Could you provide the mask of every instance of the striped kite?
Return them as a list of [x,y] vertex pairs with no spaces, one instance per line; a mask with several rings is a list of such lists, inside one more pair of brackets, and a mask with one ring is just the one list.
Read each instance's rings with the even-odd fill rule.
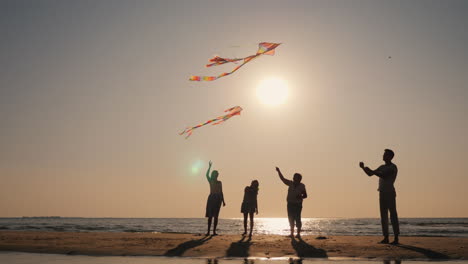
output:
[[259,47],[257,53],[253,55],[243,58],[233,58],[235,59],[224,58],[217,56],[209,60],[210,64],[207,64],[206,67],[210,67],[232,62],[232,63],[236,63],[239,61],[244,61],[240,65],[236,67],[230,72],[225,72],[220,75],[216,76],[191,76],[189,80],[192,81],[213,81],[219,78],[229,75],[233,73],[250,61],[264,54],[269,55],[274,55],[275,49],[282,43],[273,43],[263,42],[259,43]]
[[236,115],[240,115],[240,113],[243,109],[239,106],[235,106],[224,111],[224,112],[228,112],[227,114],[207,121],[207,122],[191,127],[188,127],[182,132],[178,134],[181,135],[186,134],[186,139],[190,136],[191,136],[194,129],[201,127],[208,124],[217,125],[223,122]]

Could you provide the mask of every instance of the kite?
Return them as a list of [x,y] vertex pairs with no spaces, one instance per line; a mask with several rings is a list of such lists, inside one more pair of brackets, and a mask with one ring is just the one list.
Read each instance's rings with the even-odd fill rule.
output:
[[219,78],[229,75],[233,73],[250,61],[264,54],[269,55],[275,55],[275,49],[282,43],[275,43],[263,42],[259,43],[259,47],[257,53],[253,55],[243,58],[236,58],[232,59],[216,56],[209,60],[210,64],[207,64],[206,67],[218,66],[227,63],[236,63],[240,61],[244,61],[240,65],[236,67],[230,72],[226,72],[221,74],[217,76],[192,76],[188,79],[191,81],[213,81]]
[[191,136],[194,129],[201,127],[208,124],[217,125],[223,122],[236,115],[240,115],[240,113],[243,109],[239,106],[235,106],[224,111],[225,112],[227,112],[227,114],[207,121],[204,123],[192,127],[188,127],[182,132],[178,134],[181,135],[186,134],[186,139],[190,136]]

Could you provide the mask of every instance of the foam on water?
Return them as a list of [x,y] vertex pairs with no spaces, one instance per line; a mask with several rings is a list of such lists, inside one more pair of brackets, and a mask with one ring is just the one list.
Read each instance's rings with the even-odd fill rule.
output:
[[[58,217],[52,218],[0,218],[0,230],[54,231],[91,232],[163,232],[186,233],[204,233],[206,229],[206,218],[62,218]],[[308,235],[381,235],[380,219],[374,218],[303,218],[303,234]],[[468,218],[400,218],[400,227],[402,235],[409,236],[441,236],[468,237]],[[270,234],[287,235],[289,231],[289,225],[286,218],[255,218],[255,234]],[[243,221],[239,218],[221,219],[218,226],[219,232],[225,234],[238,234],[243,232]]]

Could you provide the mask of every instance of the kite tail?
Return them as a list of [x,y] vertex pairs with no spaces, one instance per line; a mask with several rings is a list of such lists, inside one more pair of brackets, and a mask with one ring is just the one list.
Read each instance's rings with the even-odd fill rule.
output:
[[244,62],[236,67],[230,72],[225,72],[217,76],[192,76],[188,79],[191,81],[213,81],[222,77],[224,77],[233,73],[240,69],[243,66],[248,62],[258,56],[253,55],[255,56],[250,56],[244,59]]
[[185,140],[186,139],[191,136],[193,132],[193,128],[186,128],[185,130],[178,134],[181,135],[186,134]]
[[227,115],[217,117],[213,119],[209,120],[205,122],[192,127],[188,127],[183,131],[178,135],[181,135],[186,134],[186,139],[192,135],[194,129],[210,124],[213,125],[217,125],[222,123],[234,116],[239,115],[240,115],[240,113],[243,109],[239,106],[235,106],[224,111],[229,113],[225,114]]
[[226,115],[228,116],[223,116],[219,121],[212,124],[213,125],[217,125],[222,123],[229,119],[229,118],[233,116],[229,115]]
[[187,131],[187,136],[184,138],[187,139],[192,135],[193,130],[191,129]]
[[181,133],[180,131],[179,135],[183,135],[185,132],[186,134],[186,132],[188,128],[184,129]]
[[275,55],[275,49],[282,43],[278,43],[260,42],[259,46],[256,54],[243,58],[238,58],[232,59],[216,56],[209,60],[210,63],[205,66],[210,67],[232,62],[232,64],[242,60],[244,61],[230,72],[225,72],[220,75],[216,76],[190,76],[189,81],[213,81],[225,76],[232,74],[244,65],[249,62],[253,59],[259,56],[264,55]]
[[205,65],[205,67],[210,67],[220,65],[227,63],[236,63],[239,61],[243,60],[243,58],[236,58],[232,59],[219,57],[220,56],[215,56],[215,57],[209,60],[210,64]]
[[213,81],[217,79],[219,77],[211,76],[190,76],[189,80],[192,81]]

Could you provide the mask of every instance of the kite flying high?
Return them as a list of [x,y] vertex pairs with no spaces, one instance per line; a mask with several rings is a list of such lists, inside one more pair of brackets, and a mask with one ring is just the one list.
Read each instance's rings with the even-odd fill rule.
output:
[[264,54],[269,55],[274,55],[275,49],[282,43],[273,43],[263,42],[259,43],[259,47],[257,53],[253,55],[243,58],[233,58],[235,59],[224,58],[217,56],[209,60],[210,64],[207,64],[206,67],[210,67],[232,62],[232,63],[236,63],[239,61],[244,61],[240,65],[236,67],[230,72],[225,72],[220,75],[216,76],[191,76],[189,80],[192,81],[213,81],[219,78],[232,74],[244,65],[250,61]]
[[217,125],[223,122],[236,115],[240,115],[240,113],[243,109],[239,106],[235,106],[224,111],[224,112],[228,112],[226,115],[220,116],[216,118],[209,120],[204,123],[192,127],[188,127],[182,132],[178,134],[181,135],[186,134],[186,138],[193,134],[192,133],[194,129],[201,127],[208,124]]

